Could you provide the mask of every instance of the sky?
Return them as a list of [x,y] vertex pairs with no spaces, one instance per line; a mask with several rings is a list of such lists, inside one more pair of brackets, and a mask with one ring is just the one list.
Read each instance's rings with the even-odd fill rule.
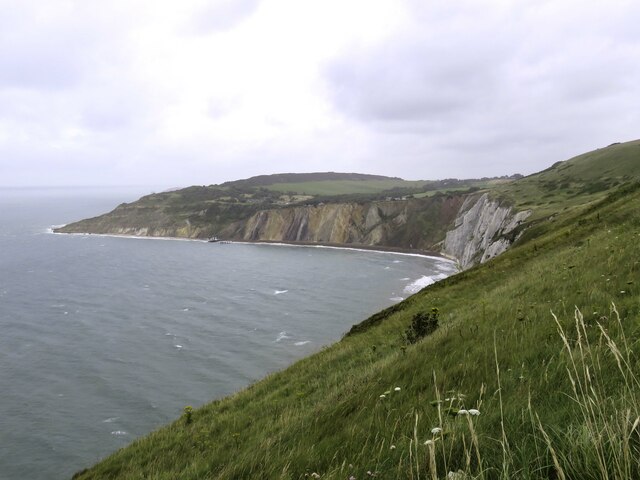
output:
[[203,0],[0,0],[0,186],[77,185],[161,185],[169,187],[211,184],[268,173],[327,171],[371,173],[413,179],[469,178],[534,173],[560,160],[616,142],[640,138],[640,3],[635,0]]

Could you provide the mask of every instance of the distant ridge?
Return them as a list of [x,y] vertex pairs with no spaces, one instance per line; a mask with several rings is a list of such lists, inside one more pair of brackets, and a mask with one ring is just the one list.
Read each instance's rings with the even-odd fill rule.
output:
[[313,173],[287,173],[255,176],[247,179],[225,182],[221,186],[254,187],[267,186],[276,184],[289,183],[346,180],[353,181],[380,180],[396,180],[401,181],[402,179],[398,177],[392,177],[377,175],[354,173],[322,172],[315,172]]

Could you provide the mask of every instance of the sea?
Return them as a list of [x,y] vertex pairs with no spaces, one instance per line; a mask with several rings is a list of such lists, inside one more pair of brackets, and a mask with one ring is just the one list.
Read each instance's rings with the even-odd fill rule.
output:
[[179,417],[187,404],[195,407],[230,394],[339,340],[350,326],[455,272],[455,264],[440,258],[348,249],[236,243],[226,244],[184,240],[53,234],[52,227],[103,213],[123,202],[129,202],[152,191],[147,188],[0,188],[0,480],[66,479],[136,439]]

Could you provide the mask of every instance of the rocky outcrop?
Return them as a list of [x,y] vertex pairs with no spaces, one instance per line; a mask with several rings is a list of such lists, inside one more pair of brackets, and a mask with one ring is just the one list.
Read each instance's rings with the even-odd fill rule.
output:
[[514,212],[510,206],[502,205],[499,200],[491,199],[488,193],[480,195],[470,195],[465,200],[454,223],[454,228],[447,232],[442,245],[442,253],[455,258],[459,263],[461,268],[465,269],[477,263],[482,263],[504,252],[515,240],[517,236],[517,229],[530,215],[531,211]]

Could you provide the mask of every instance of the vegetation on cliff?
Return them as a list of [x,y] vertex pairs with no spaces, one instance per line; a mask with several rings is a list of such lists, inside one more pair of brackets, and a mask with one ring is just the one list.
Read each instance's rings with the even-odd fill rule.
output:
[[[120,205],[113,211],[103,215],[70,224],[56,230],[62,233],[91,233],[206,238],[214,235],[224,239],[239,240],[260,240],[309,241],[376,244],[385,246],[427,249],[442,239],[456,212],[442,211],[442,205],[449,203],[447,192],[455,194],[511,181],[518,176],[500,178],[464,180],[450,179],[435,181],[408,181],[397,178],[347,173],[311,173],[266,175],[217,185],[199,186],[148,195],[135,202]],[[342,220],[352,226],[352,233],[340,233],[334,229],[333,236],[339,240],[331,240],[329,235],[312,235],[313,238],[288,238],[283,234],[279,236],[273,231],[262,239],[247,232],[253,228],[246,223],[259,211],[289,211],[283,217],[291,217],[291,209],[321,207],[327,204],[346,206],[352,205],[370,207],[373,203],[408,202],[405,210],[413,216],[407,225],[407,212],[401,211],[394,216],[380,219],[386,233],[382,236],[378,231],[370,242],[363,239],[368,235],[358,218]],[[288,225],[289,230],[296,230],[296,225]],[[380,212],[390,210],[382,205]]]
[[[509,251],[491,261],[448,278],[357,325],[341,341],[229,397],[213,401],[119,451],[88,470],[78,473],[77,478],[175,479],[315,478],[506,479],[595,479],[640,477],[640,290],[640,147],[637,141],[561,164],[540,175],[561,177],[568,170],[586,174],[572,178],[569,192],[560,183],[554,193],[567,201],[551,208],[543,195],[531,207],[549,208]],[[405,333],[437,307],[437,326],[409,343]],[[538,188],[540,177],[531,176],[520,188]],[[607,189],[596,191],[588,186],[606,180]],[[623,154],[628,160],[623,168],[611,160]]]

